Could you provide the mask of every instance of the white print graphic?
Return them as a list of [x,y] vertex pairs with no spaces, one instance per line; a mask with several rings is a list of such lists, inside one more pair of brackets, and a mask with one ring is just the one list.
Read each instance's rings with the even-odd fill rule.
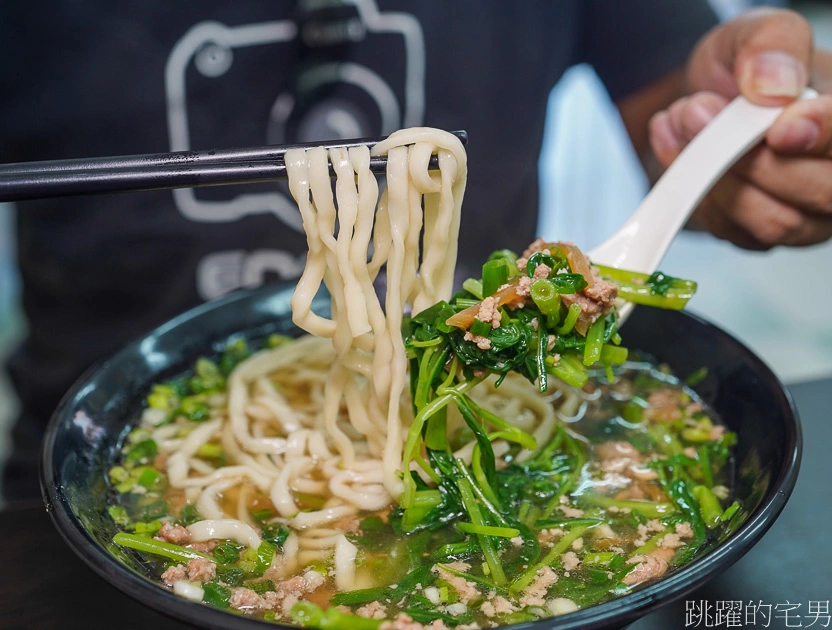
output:
[[243,250],[233,250],[231,251],[215,252],[206,256],[200,261],[197,271],[197,288],[201,297],[206,300],[215,299],[242,287],[254,288],[263,284],[267,274],[271,273],[282,279],[291,279],[299,277],[305,264],[305,253],[296,257],[288,252],[273,250],[260,250],[249,253]]
[[[203,75],[213,78],[219,77],[229,69],[233,62],[233,50],[240,47],[292,41],[297,35],[297,27],[293,21],[278,21],[230,28],[218,22],[203,22],[193,27],[174,47],[167,61],[165,75],[168,125],[171,151],[185,151],[190,149],[185,75],[188,66],[193,58],[196,67]],[[205,201],[197,198],[194,189],[178,189],[173,191],[174,200],[181,213],[189,219],[199,222],[224,222],[233,221],[249,214],[271,212],[288,226],[302,231],[299,214],[290,199],[278,192],[254,193],[240,195],[229,201]]]
[[[312,25],[301,34],[307,44],[329,44],[336,36],[354,41],[368,33],[394,33],[402,35],[406,56],[405,99],[404,108],[400,107],[393,89],[375,72],[365,66],[351,63],[324,65],[311,74],[311,80],[319,83],[345,82],[362,88],[378,106],[382,121],[383,133],[389,133],[401,126],[416,126],[422,123],[424,112],[424,81],[425,63],[424,40],[421,27],[416,17],[403,13],[380,13],[374,0],[343,0],[356,7],[359,19],[348,20],[339,32]],[[297,25],[291,19],[231,27],[215,21],[202,22],[191,28],[175,45],[167,61],[165,72],[168,123],[171,151],[185,151],[191,148],[187,106],[186,72],[192,61],[198,72],[208,78],[221,77],[234,63],[234,50],[242,47],[288,43],[299,37]],[[271,213],[292,229],[302,231],[300,217],[292,200],[280,191],[245,193],[230,200],[212,201],[199,199],[193,189],[173,190],[176,206],[183,215],[193,221],[209,223],[234,221],[250,214]],[[288,119],[294,105],[292,95],[280,94],[274,104],[270,121],[264,121],[264,127],[268,124],[270,140],[283,134],[273,131]],[[352,136],[360,127],[349,110],[334,109],[326,113],[327,125],[333,129]]]
[[[425,105],[424,83],[425,73],[424,37],[419,21],[410,14],[379,11],[375,0],[343,0],[331,3],[354,6],[358,14],[338,22],[308,21],[301,31],[293,20],[284,20],[234,26],[210,20],[196,24],[175,44],[166,62],[165,75],[168,126],[171,152],[192,149],[188,112],[186,74],[191,66],[203,77],[214,79],[224,76],[235,63],[235,50],[256,46],[288,45],[300,38],[308,47],[325,46],[346,41],[359,43],[372,33],[401,34],[405,53],[404,102],[400,103],[395,91],[379,73],[364,65],[351,62],[327,62],[310,69],[301,77],[299,87],[305,93],[330,84],[348,84],[363,91],[377,107],[381,130],[370,129],[366,114],[357,105],[342,98],[323,99],[304,114],[298,125],[297,136],[291,140],[361,137],[381,132],[384,136],[399,128],[422,125]],[[264,250],[251,253],[235,250],[209,254],[199,262],[197,273],[197,287],[203,299],[212,299],[239,288],[258,286],[268,271],[286,279],[299,277],[304,263],[288,252]],[[176,208],[188,220],[203,223],[224,223],[236,221],[248,215],[269,213],[295,232],[303,233],[301,218],[294,202],[286,192],[276,186],[264,192],[261,186],[227,200],[200,199],[194,189],[173,190]],[[266,142],[277,145],[286,141],[286,124],[296,107],[293,93],[283,92],[277,96],[263,125]],[[306,9],[314,9],[313,2],[306,2]]]

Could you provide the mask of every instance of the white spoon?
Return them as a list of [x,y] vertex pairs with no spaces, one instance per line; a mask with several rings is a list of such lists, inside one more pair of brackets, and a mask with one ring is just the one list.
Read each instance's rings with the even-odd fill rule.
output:
[[[651,274],[655,272],[674,238],[709,191],[738,160],[761,141],[768,130],[782,112],[783,108],[757,106],[739,96],[708,124],[682,152],[660,178],[634,213],[612,237],[589,252],[588,257],[593,263]],[[634,307],[632,303],[626,302],[618,308],[621,324],[628,317]],[[808,88],[800,98],[807,99],[817,97],[817,92]]]

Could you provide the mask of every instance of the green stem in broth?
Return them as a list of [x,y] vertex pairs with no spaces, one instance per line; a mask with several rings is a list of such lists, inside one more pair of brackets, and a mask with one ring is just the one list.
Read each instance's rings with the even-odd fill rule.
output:
[[619,509],[627,509],[638,512],[650,518],[658,518],[672,513],[677,511],[672,503],[655,502],[634,500],[619,500],[609,497],[597,494],[585,494],[580,497],[580,502],[607,509],[611,507],[615,507]]
[[535,578],[538,571],[544,567],[551,566],[558,558],[562,554],[571,546],[573,542],[582,536],[590,527],[586,525],[577,525],[562,537],[542,560],[530,567],[523,573],[510,585],[509,590],[513,593],[518,593],[525,589]]
[[[505,575],[503,571],[501,562],[491,539],[488,535],[479,534],[477,537],[489,568],[492,577],[495,584],[500,586],[506,582]],[[474,493],[468,480],[463,478],[457,480],[457,486],[460,492],[464,506],[472,523],[479,526],[486,525],[478,506]]]
[[115,535],[113,539],[115,543],[121,546],[182,562],[187,562],[194,559],[201,558],[208,558],[217,560],[207,555],[178,545],[124,532],[120,532]]

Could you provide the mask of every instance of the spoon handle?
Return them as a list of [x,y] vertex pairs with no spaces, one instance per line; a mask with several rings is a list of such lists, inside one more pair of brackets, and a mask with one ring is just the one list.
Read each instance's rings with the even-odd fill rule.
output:
[[[742,97],[738,97],[696,136],[664,173],[635,212],[613,236],[589,253],[589,257],[594,263],[646,273],[654,272],[663,258],[675,236],[682,228],[691,214],[717,181],[744,155],[762,140],[768,130],[784,109],[754,105]],[[818,93],[808,88],[801,98],[814,98]]]

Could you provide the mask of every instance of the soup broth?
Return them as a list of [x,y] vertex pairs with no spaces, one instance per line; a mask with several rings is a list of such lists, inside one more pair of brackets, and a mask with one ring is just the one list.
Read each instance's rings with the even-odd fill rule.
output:
[[[563,614],[611,599],[664,576],[699,556],[724,535],[740,508],[731,498],[731,448],[735,439],[692,391],[656,364],[629,362],[616,369],[611,382],[600,372],[581,390],[555,382],[541,395],[524,379],[512,374],[496,389],[493,377],[471,393],[472,400],[531,430],[545,422],[543,407],[556,419],[546,440],[533,449],[499,439],[494,441],[496,477],[492,496],[484,496],[463,462],[471,462],[473,434],[458,413],[447,413],[448,451],[430,453],[432,467],[445,473],[438,485],[415,466],[413,477],[421,491],[436,487],[442,507],[417,520],[394,504],[377,510],[354,511],[310,527],[297,527],[295,520],[281,515],[269,493],[250,480],[217,489],[210,501],[223,517],[247,524],[260,541],[256,548],[246,544],[237,530],[194,536],[194,523],[209,522],[200,511],[205,485],[174,487],[168,481],[171,448],[227,412],[227,395],[192,393],[249,354],[241,342],[230,346],[216,364],[201,358],[192,374],[155,387],[140,426],[125,438],[122,461],[110,471],[113,518],[123,531],[116,541],[144,552],[160,582],[183,596],[244,614],[317,627],[372,628],[381,627],[494,627]],[[230,451],[219,427],[193,452],[190,478],[213,473],[220,485],[232,478],[216,473],[244,463]],[[328,492],[327,476],[314,468],[287,487],[302,514],[337,509],[337,497]],[[316,365],[314,357],[298,370],[274,370],[268,379],[296,409],[314,411],[320,392],[306,380],[297,388],[297,373]],[[468,501],[475,502],[484,518],[491,510],[510,516],[510,528],[469,522]],[[345,551],[353,553],[354,574],[345,589],[338,558]],[[280,427],[267,423],[255,433],[264,437],[281,435]],[[534,404],[510,395],[519,390],[535,399]],[[271,346],[297,344],[273,337]],[[487,554],[497,557],[497,573]]]

